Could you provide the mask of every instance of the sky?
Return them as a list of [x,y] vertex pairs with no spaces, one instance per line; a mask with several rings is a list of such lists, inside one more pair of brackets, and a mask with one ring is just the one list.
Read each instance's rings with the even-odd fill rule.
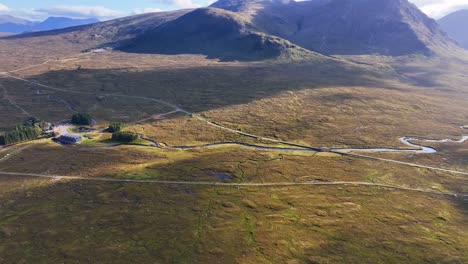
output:
[[[0,0],[0,14],[7,14],[31,20],[42,20],[50,16],[63,16],[77,18],[86,18],[95,17],[101,20],[105,20],[125,16],[150,12],[154,12],[206,6],[215,1],[213,0],[78,0]],[[416,5],[429,16],[437,19],[451,12],[461,9],[468,9],[468,0],[408,0]]]

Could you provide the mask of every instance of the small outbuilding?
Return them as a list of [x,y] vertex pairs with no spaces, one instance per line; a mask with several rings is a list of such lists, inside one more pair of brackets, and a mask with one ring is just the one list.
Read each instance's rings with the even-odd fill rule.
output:
[[77,135],[70,134],[66,134],[58,137],[57,139],[60,143],[67,144],[76,144],[82,141],[82,140],[81,136]]

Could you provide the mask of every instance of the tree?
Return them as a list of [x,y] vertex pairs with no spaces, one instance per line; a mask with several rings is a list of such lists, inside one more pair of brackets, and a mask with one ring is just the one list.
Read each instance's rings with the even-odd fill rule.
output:
[[109,124],[108,131],[112,133],[116,132],[120,132],[123,128],[125,126],[121,123],[119,122],[112,122]]
[[71,123],[75,125],[91,125],[92,121],[92,117],[88,114],[84,113],[77,113],[72,116]]
[[116,141],[129,143],[137,140],[139,137],[137,134],[129,132],[125,132],[121,131],[120,132],[116,132],[112,134],[112,139]]
[[18,126],[14,129],[10,131],[4,133],[0,135],[0,144],[3,145],[13,144],[16,143],[35,139],[40,136],[42,131],[39,127],[35,126],[27,126],[22,125]]

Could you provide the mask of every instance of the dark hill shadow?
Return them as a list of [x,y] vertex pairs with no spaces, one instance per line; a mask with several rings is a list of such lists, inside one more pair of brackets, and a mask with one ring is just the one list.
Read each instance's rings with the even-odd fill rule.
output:
[[136,53],[161,54],[171,55],[182,54],[202,54],[212,58],[218,58],[224,61],[231,61],[235,60],[246,61],[257,61],[275,58],[282,56],[300,56],[302,57],[311,55],[311,52],[278,37],[256,32],[251,24],[247,22],[246,18],[236,13],[216,8],[201,8],[182,16],[177,19],[168,22],[156,28],[118,45],[118,49],[125,52]]
[[[328,60],[324,62],[287,63],[283,64],[246,64],[238,66],[214,66],[171,69],[160,69],[138,72],[132,72],[122,69],[116,69],[52,71],[45,74],[34,76],[30,78],[55,87],[62,88],[72,91],[88,92],[92,95],[112,94],[142,96],[163,100],[177,105],[193,112],[199,112],[232,105],[243,104],[264,98],[272,97],[285,91],[331,87],[378,87],[390,89],[400,89],[391,85],[387,85],[382,80],[396,78],[392,72],[381,72],[365,67],[336,60]],[[18,81],[18,85],[23,85],[22,81]],[[12,86],[17,81],[11,80]],[[66,80],[55,83],[55,80]]]

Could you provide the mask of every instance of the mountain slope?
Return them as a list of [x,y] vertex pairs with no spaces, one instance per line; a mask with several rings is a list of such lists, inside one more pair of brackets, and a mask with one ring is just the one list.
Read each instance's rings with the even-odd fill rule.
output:
[[43,37],[59,36],[66,40],[73,42],[89,42],[89,48],[96,44],[96,42],[101,44],[109,42],[120,41],[134,37],[147,31],[155,28],[162,24],[175,19],[191,10],[190,8],[185,10],[181,10],[165,12],[149,13],[138,15],[120,18],[98,23],[78,26],[70,28],[57,29],[49,31],[30,32],[28,33],[11,37],[17,39],[27,39]]
[[300,2],[285,0],[220,0],[208,8],[155,13],[122,18],[95,24],[50,31],[25,34],[9,38],[27,39],[30,43],[43,37],[50,41],[64,40],[70,50],[84,50],[101,46],[116,47],[125,51],[141,53],[182,54],[201,54],[226,60],[260,60],[280,57],[291,58],[300,58],[310,56],[318,56],[317,53],[343,55],[375,54],[395,56],[414,54],[455,54],[461,50],[448,38],[435,21],[429,18],[414,5],[405,0],[315,0]]
[[468,50],[468,10],[459,10],[444,17],[438,20],[438,22],[443,30],[453,39],[458,42],[459,45]]
[[71,27],[83,25],[96,23],[100,21],[99,20],[95,18],[83,19],[75,19],[64,17],[49,17],[44,21],[40,23],[35,25],[32,27],[32,31],[42,31],[58,29]]
[[[121,18],[89,25],[80,26],[49,31],[35,32],[0,37],[0,54],[14,54],[21,53],[21,56],[6,56],[2,57],[2,65],[29,65],[42,62],[50,58],[65,57],[102,46],[109,47],[113,47],[117,43],[144,33],[149,30],[153,29],[164,23],[172,20],[192,10],[179,10],[170,12],[150,13]],[[37,47],[40,47],[42,56],[37,56]]]
[[246,17],[236,13],[225,10],[214,8],[201,8],[187,14],[175,20],[162,25],[155,29],[132,40],[121,48],[125,51],[147,53],[179,54],[183,53],[196,54],[202,54],[212,57],[228,60],[259,60],[280,57],[299,57],[313,54],[283,39],[265,34],[256,30],[255,26],[250,23]]
[[450,49],[453,45],[439,28],[436,22],[425,15],[415,6],[411,4],[406,0],[316,0],[300,2],[288,1],[260,0],[220,0],[211,6],[248,15],[253,23],[262,31],[288,40],[304,48],[326,54],[365,54],[374,53],[386,55],[403,55],[415,53],[429,54],[436,50]]
[[28,30],[33,24],[33,22],[19,18],[8,15],[0,15],[0,32],[11,33],[20,33]]
[[75,19],[64,17],[50,17],[42,22],[33,22],[23,19],[15,17],[8,15],[0,15],[0,32],[13,33],[17,34],[20,33],[36,31],[44,31],[71,27],[89,24],[96,23],[100,21],[95,18],[83,19]]

